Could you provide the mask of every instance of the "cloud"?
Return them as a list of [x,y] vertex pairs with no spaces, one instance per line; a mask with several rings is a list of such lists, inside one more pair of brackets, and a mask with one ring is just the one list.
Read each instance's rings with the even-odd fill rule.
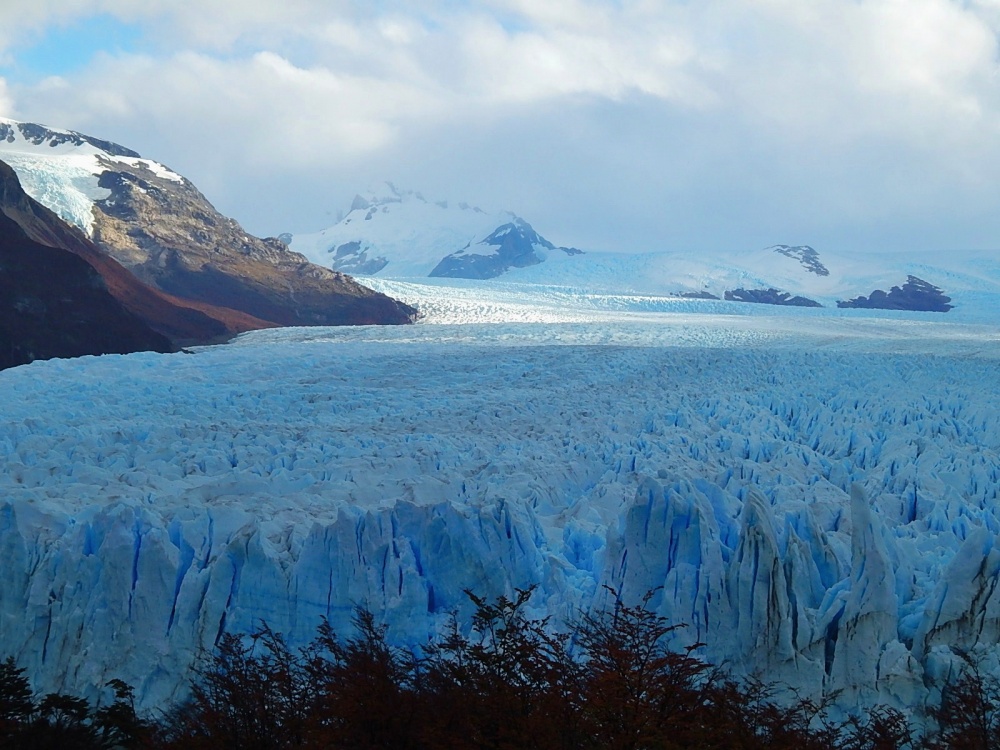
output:
[[200,164],[224,174],[236,165],[243,169],[336,168],[346,160],[360,159],[387,145],[395,136],[399,119],[416,118],[435,106],[434,100],[391,80],[339,74],[324,68],[304,69],[271,52],[260,52],[244,59],[226,60],[186,51],[168,59],[134,56],[101,59],[75,83],[54,79],[31,90],[32,105],[55,124],[82,129],[87,127],[127,134],[139,148],[150,132],[170,153],[191,149]]
[[158,0],[7,0],[0,12],[0,37],[102,11],[146,30],[141,54],[97,56],[84,71],[0,93],[0,105],[18,107],[23,116],[115,138],[186,173],[223,207],[259,231],[301,228],[374,178],[399,178],[449,197],[514,208],[576,234],[565,241],[613,243],[624,230],[631,249],[725,244],[745,235],[780,241],[781,226],[798,233],[795,239],[899,244],[933,239],[926,226],[980,243],[996,224],[991,211],[1000,195],[993,178],[1000,166],[1000,95],[996,89],[1000,0],[703,0],[699,3],[652,0],[500,0],[361,3],[312,0],[206,0],[197,4]]
[[0,76],[0,117],[16,118],[16,110],[14,103],[9,91],[8,85],[5,79]]

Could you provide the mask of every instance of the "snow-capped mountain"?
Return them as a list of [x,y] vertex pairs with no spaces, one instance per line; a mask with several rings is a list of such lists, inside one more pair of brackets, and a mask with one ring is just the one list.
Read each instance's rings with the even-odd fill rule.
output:
[[317,264],[350,274],[401,277],[442,277],[484,279],[497,277],[511,269],[537,265],[555,256],[571,257],[582,253],[574,248],[557,247],[540,235],[523,219],[510,212],[490,213],[464,203],[452,204],[446,201],[429,201],[420,192],[402,190],[387,182],[355,198],[348,213],[335,225],[317,233],[289,235],[290,246]]
[[[170,342],[151,328],[149,324],[122,303],[112,272],[105,270],[104,275],[87,261],[92,256],[81,237],[60,237],[59,230],[65,226],[59,219],[24,194],[12,169],[0,161],[0,369],[24,364],[37,359],[149,350],[165,352],[171,350]],[[120,276],[130,277],[126,270],[118,266]],[[155,291],[147,289],[148,297],[155,297]]]
[[179,297],[237,310],[272,324],[291,325],[382,323],[409,323],[413,310],[361,286],[345,275],[314,265],[275,239],[260,239],[246,233],[235,221],[221,215],[189,181],[169,168],[121,146],[72,131],[52,129],[37,124],[0,120],[0,159],[14,167],[27,193],[69,222],[81,228],[99,246],[146,283]]
[[784,305],[868,307],[946,312],[954,307],[981,305],[983,295],[1000,296],[1000,266],[995,253],[861,254],[842,249],[819,249],[806,245],[778,245],[756,249],[738,248],[709,253],[690,253],[683,249],[643,254],[558,248],[535,232],[527,222],[509,213],[488,213],[463,203],[434,202],[417,192],[400,190],[389,182],[355,198],[350,211],[335,225],[315,234],[283,235],[292,248],[321,265],[360,276],[384,279],[410,279],[436,277],[507,280],[514,282],[588,289]]

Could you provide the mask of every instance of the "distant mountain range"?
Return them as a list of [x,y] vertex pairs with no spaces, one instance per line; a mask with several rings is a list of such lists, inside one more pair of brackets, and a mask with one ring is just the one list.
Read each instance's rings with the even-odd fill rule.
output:
[[920,256],[905,253],[865,255],[817,250],[811,246],[781,244],[748,252],[743,249],[708,254],[679,251],[641,254],[586,251],[555,245],[533,229],[526,220],[510,212],[489,212],[467,204],[435,200],[386,182],[355,198],[349,210],[336,224],[318,233],[281,235],[281,239],[319,265],[347,273],[396,279],[436,277],[503,280],[580,288],[595,291],[633,292],[800,307],[858,307],[899,310],[948,312],[970,292],[1000,293],[1000,271],[989,254],[955,253]]
[[515,269],[504,277],[511,282],[541,284],[612,291],[804,307],[831,307],[943,312],[965,305],[984,309],[1000,299],[1000,263],[995,253],[977,252],[870,254],[820,250],[804,245],[794,246],[781,244],[750,251],[729,251],[695,254],[682,251],[640,254],[593,252],[547,264],[545,268]]
[[[123,146],[73,131],[0,119],[0,159],[12,166],[26,193],[73,226],[73,230],[47,215],[43,230],[28,228],[29,239],[70,251],[96,269],[114,298],[172,347],[227,338],[238,332],[270,326],[406,323],[416,319],[416,309],[359,284],[347,274],[401,279],[434,277],[513,282],[788,306],[867,308],[943,312],[1000,298],[1000,264],[989,254],[856,254],[818,250],[806,245],[777,245],[749,252],[742,249],[709,254],[680,251],[641,254],[590,251],[555,245],[514,212],[489,212],[465,203],[427,199],[421,193],[384,183],[356,197],[343,219],[321,232],[260,239],[245,232],[237,222],[220,214],[186,177]],[[37,357],[44,348],[34,344],[24,357]],[[4,213],[38,214],[4,206]]]

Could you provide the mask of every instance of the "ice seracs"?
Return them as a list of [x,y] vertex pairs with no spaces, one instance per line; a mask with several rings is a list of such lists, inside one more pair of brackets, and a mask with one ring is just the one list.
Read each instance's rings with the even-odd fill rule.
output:
[[908,709],[932,700],[967,652],[996,656],[1000,460],[996,328],[881,319],[853,311],[826,310],[814,325],[782,308],[779,316],[728,316],[600,311],[578,295],[576,321],[260,331],[191,355],[150,355],[41,363],[0,373],[0,447],[7,458],[0,479],[0,552],[6,564],[0,587],[0,647],[36,675],[40,690],[89,691],[115,677],[132,682],[147,707],[179,695],[187,668],[225,631],[247,631],[265,621],[296,644],[307,642],[322,616],[344,631],[357,603],[375,610],[394,642],[414,646],[471,609],[464,588],[488,597],[536,584],[533,611],[559,621],[607,602],[610,587],[631,603],[653,590],[652,607],[683,627],[671,633],[676,649],[702,642],[697,653],[734,670],[788,683],[804,697],[838,696],[844,710],[881,701]]

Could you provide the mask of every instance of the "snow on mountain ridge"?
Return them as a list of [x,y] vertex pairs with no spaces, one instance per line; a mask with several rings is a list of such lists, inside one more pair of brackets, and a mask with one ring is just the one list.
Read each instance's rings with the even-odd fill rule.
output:
[[28,195],[52,210],[64,220],[78,227],[92,238],[94,227],[94,202],[110,198],[111,190],[100,186],[100,176],[116,164],[123,164],[136,169],[148,170],[157,177],[180,183],[185,182],[184,178],[158,162],[143,158],[138,153],[114,143],[91,137],[74,131],[54,129],[34,123],[26,123],[0,118],[0,159],[14,167]]
[[348,214],[335,225],[315,234],[293,234],[290,247],[316,263],[327,267],[342,268],[341,264],[333,264],[338,250],[354,243],[358,243],[352,254],[356,257],[365,252],[368,261],[383,261],[379,271],[391,263],[392,276],[426,277],[446,254],[468,246],[485,236],[495,227],[509,221],[513,216],[505,211],[491,216],[478,209],[463,209],[428,201],[414,191],[400,191],[387,182],[388,194],[369,189],[368,195],[356,197]]
[[52,128],[36,123],[22,122],[0,117],[0,139],[12,143],[22,140],[38,147],[43,145],[55,150],[66,144],[68,150],[88,145],[96,151],[115,156],[131,158],[141,158],[140,154],[115,143],[83,134],[75,131]]
[[996,320],[1000,312],[1000,267],[996,253],[983,251],[961,251],[875,255],[841,250],[816,252],[816,260],[828,273],[821,275],[810,269],[812,263],[776,250],[776,246],[748,252],[732,251],[695,255],[681,250],[642,254],[591,252],[567,261],[554,254],[545,265],[511,269],[504,277],[507,282],[547,286],[562,286],[593,291],[637,293],[664,296],[707,293],[721,299],[730,289],[772,289],[812,299],[829,308],[841,301],[904,284],[911,275],[940,288],[953,299],[955,309],[947,315],[961,314]]
[[138,153],[112,142],[96,138],[74,131],[52,129],[35,123],[25,123],[0,118],[0,154],[28,154],[36,156],[92,155],[111,164],[123,164],[138,169],[147,169],[158,177],[176,182],[185,182],[185,178],[162,164],[153,160],[144,158]]
[[[508,211],[490,213],[463,202],[430,201],[417,191],[402,190],[389,181],[355,197],[350,211],[333,226],[316,233],[291,236],[290,247],[315,263],[344,272],[392,276],[397,278],[459,275],[472,278],[494,276],[512,267],[543,261],[556,247],[536,233],[525,220]],[[500,231],[510,226],[523,235],[516,244],[513,237],[504,244]]]
[[[370,186],[363,195],[359,193],[354,198],[350,210],[367,210],[393,203],[401,203],[405,200],[414,200],[427,204],[431,202],[419,191],[401,189],[390,181],[382,181]],[[455,205],[462,211],[471,211],[475,213],[486,215],[486,212],[477,206],[471,206],[464,202],[460,202]],[[432,203],[441,209],[448,210],[450,202],[446,200],[437,200]],[[508,212],[500,213],[514,217],[514,213]]]

